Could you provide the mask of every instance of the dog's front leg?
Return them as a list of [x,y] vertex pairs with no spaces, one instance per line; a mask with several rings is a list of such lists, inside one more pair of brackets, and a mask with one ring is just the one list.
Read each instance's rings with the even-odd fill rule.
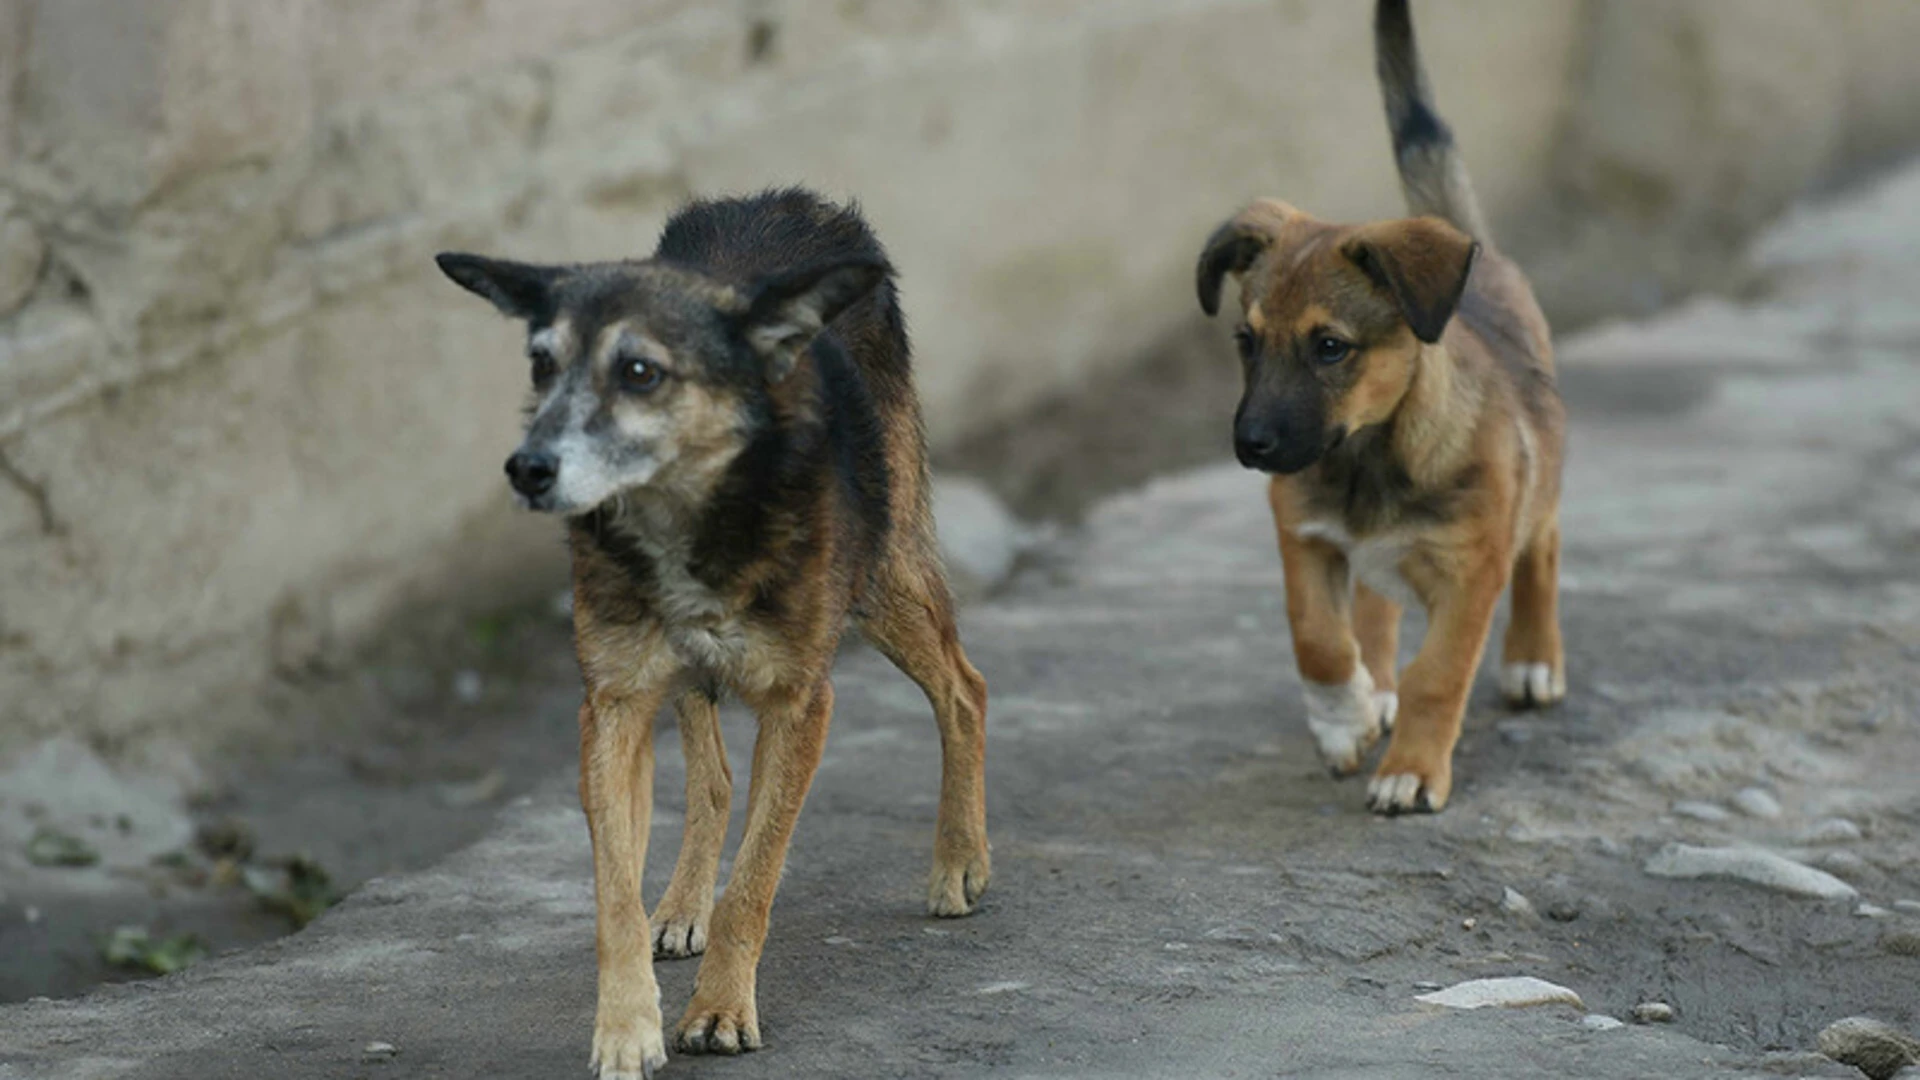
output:
[[593,848],[598,970],[598,1001],[592,1061],[602,1080],[639,1080],[653,1075],[666,1061],[658,989],[652,965],[652,944],[641,892],[652,805],[653,721],[665,697],[665,685],[631,694],[590,690],[581,710],[581,794]]
[[1357,771],[1365,754],[1380,738],[1388,719],[1367,668],[1362,662],[1351,624],[1349,567],[1341,551],[1322,540],[1301,537],[1282,523],[1279,528],[1280,548],[1285,575],[1287,609],[1297,664],[1302,679],[1308,724],[1325,764],[1335,776],[1345,776]]
[[756,969],[767,931],[770,910],[798,815],[822,755],[833,702],[832,686],[823,678],[809,686],[782,688],[748,700],[758,713],[759,729],[753,755],[745,829],[729,882],[712,915],[706,955],[697,974],[694,995],[678,1026],[674,1045],[682,1052],[732,1054],[760,1047],[755,994]]
[[1451,758],[1459,736],[1466,701],[1489,633],[1498,599],[1506,583],[1504,553],[1483,557],[1459,576],[1435,581],[1430,589],[1429,626],[1420,650],[1405,672],[1401,685],[1399,714],[1388,749],[1368,788],[1368,806],[1377,813],[1436,812],[1444,807],[1451,792]]
[[687,814],[678,862],[652,921],[655,959],[694,956],[705,951],[720,858],[729,824],[732,779],[720,726],[716,700],[702,689],[690,689],[676,703],[685,766]]

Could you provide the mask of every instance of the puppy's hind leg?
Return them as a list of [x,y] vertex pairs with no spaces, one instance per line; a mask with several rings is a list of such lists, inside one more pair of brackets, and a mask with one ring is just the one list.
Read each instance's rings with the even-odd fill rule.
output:
[[928,887],[928,910],[935,917],[956,917],[970,914],[989,884],[991,869],[985,817],[984,771],[987,683],[968,660],[959,641],[950,594],[935,555],[918,554],[896,558],[881,576],[877,595],[862,623],[868,639],[925,692],[935,714],[942,746],[942,775],[933,864]]
[[1556,515],[1543,522],[1516,562],[1511,585],[1511,620],[1503,643],[1501,685],[1507,702],[1515,708],[1542,707],[1558,703],[1566,694],[1565,662],[1557,611],[1558,572],[1560,537]]
[[678,723],[686,766],[686,819],[676,868],[651,922],[655,959],[683,958],[705,952],[720,858],[729,823],[732,779],[719,723],[717,702],[703,690],[688,690],[677,702]]

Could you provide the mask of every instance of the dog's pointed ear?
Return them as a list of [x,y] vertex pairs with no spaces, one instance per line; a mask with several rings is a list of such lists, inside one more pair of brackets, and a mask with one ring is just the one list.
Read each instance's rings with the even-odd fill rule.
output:
[[789,374],[813,339],[845,309],[871,292],[892,272],[887,262],[877,259],[860,259],[800,267],[761,279],[749,289],[744,312],[738,316],[748,345],[764,360],[770,381],[779,382]]
[[1427,217],[1377,223],[1363,227],[1342,246],[1342,253],[1355,264],[1380,288],[1393,296],[1414,336],[1426,344],[1438,341],[1462,297],[1481,246],[1468,235],[1442,219]]
[[1219,310],[1223,278],[1229,275],[1240,278],[1277,238],[1288,219],[1298,212],[1278,200],[1262,199],[1249,206],[1217,228],[1207,241],[1196,267],[1196,288],[1201,307],[1208,316],[1214,316]]
[[434,259],[444,274],[458,285],[490,301],[502,313],[511,317],[532,320],[538,318],[550,307],[553,284],[562,272],[561,268],[502,260],[461,253],[441,253]]

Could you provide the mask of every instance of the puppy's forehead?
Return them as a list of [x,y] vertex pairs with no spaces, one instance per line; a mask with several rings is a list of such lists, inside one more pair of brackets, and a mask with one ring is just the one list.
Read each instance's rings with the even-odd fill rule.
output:
[[1260,333],[1283,336],[1308,334],[1320,328],[1337,327],[1354,333],[1389,327],[1397,316],[1391,300],[1381,296],[1357,265],[1343,253],[1342,246],[1352,229],[1310,220],[1287,225],[1248,279],[1248,325]]

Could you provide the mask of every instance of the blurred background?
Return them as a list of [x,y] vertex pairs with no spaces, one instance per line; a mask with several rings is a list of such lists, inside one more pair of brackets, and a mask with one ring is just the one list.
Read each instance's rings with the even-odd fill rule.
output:
[[[518,330],[438,277],[430,255],[449,247],[548,261],[640,256],[684,198],[798,182],[860,201],[899,265],[935,456],[947,476],[942,524],[981,548],[978,590],[1004,575],[1019,537],[1070,524],[1097,495],[1224,455],[1237,378],[1216,328],[1194,310],[1191,264],[1208,230],[1247,199],[1271,193],[1333,220],[1399,215],[1401,206],[1373,78],[1366,6],[1345,0],[0,0],[0,871],[0,998],[70,992],[107,971],[91,941],[129,918],[220,944],[278,933],[333,889],[432,857],[481,829],[487,809],[571,759],[570,662],[554,600],[565,580],[556,524],[515,512],[501,476],[526,378]],[[1501,243],[1527,267],[1558,330],[1661,309],[1699,290],[1739,291],[1747,242],[1795,201],[1864,178],[1920,144],[1920,5],[1871,0],[1456,0],[1420,10],[1423,52]],[[205,883],[235,885],[265,903],[242,912]]]

